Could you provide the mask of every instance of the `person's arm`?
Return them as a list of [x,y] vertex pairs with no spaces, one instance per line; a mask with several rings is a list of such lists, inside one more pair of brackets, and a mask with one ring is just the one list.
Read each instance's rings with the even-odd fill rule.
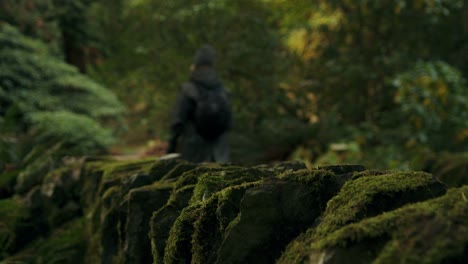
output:
[[178,139],[183,132],[185,126],[190,116],[193,112],[194,106],[194,100],[187,94],[185,86],[184,88],[183,86],[176,100],[176,103],[174,111],[170,128],[170,136],[168,148],[166,153],[176,153],[177,143]]

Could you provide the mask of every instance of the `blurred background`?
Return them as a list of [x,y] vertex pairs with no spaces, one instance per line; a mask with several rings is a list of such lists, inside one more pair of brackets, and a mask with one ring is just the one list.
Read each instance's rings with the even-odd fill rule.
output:
[[1,181],[24,181],[60,165],[66,158],[107,154],[130,158],[163,155],[168,137],[171,111],[181,83],[187,80],[194,53],[202,44],[209,43],[217,50],[217,71],[232,94],[235,125],[231,137],[233,163],[254,164],[288,160],[301,160],[312,166],[325,164],[358,163],[374,169],[424,170],[442,156],[451,161],[468,155],[468,0],[362,0],[358,1],[336,0],[86,0],[0,0],[0,161]]

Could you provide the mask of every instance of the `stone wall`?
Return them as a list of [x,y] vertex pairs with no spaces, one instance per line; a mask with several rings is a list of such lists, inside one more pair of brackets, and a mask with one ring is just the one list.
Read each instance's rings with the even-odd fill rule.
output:
[[0,259],[1,263],[271,263],[468,263],[468,185],[449,187],[431,174],[422,172],[372,171],[358,165],[343,165],[309,168],[299,162],[288,162],[250,167],[215,164],[194,164],[179,160],[159,160],[117,161],[109,159],[89,160],[83,163],[75,164],[50,172],[40,184],[23,196],[18,195],[0,200]]

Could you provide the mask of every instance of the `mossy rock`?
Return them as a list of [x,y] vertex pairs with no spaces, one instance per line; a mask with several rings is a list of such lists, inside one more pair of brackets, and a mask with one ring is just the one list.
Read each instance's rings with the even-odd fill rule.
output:
[[355,176],[353,180],[349,180],[342,188],[340,192],[328,202],[327,207],[320,225],[317,229],[317,235],[326,234],[335,230],[347,224],[388,211],[398,208],[406,204],[427,200],[444,194],[446,190],[446,186],[431,175],[423,172],[393,172],[395,173],[371,175],[358,177]]
[[363,220],[359,222],[347,225],[335,231],[312,243],[311,247],[309,263],[402,263],[466,263],[468,259],[468,202],[466,198],[468,194],[468,186],[449,190],[446,195],[420,203],[411,204],[396,210]]
[[[346,182],[337,195],[328,202],[326,209],[317,226],[313,226],[306,232],[290,243],[278,263],[317,263],[321,259],[309,260],[312,250],[310,245],[327,237],[332,233],[353,224],[375,216],[382,215],[406,205],[428,200],[444,195],[446,191],[446,186],[431,175],[423,172],[374,172],[366,171],[356,173]],[[359,252],[360,263],[369,263],[372,258],[374,249],[379,245],[379,241],[369,240],[357,246],[351,252]],[[329,263],[348,263],[345,258]],[[313,258],[321,258],[316,253]],[[333,252],[339,255],[338,250]],[[351,258],[353,253],[346,257]]]
[[254,168],[266,171],[270,173],[274,173],[279,174],[286,172],[296,171],[298,170],[307,169],[307,167],[305,163],[300,161],[282,161],[284,162],[279,162],[275,164],[265,164],[254,166]]
[[[361,165],[339,165],[308,169],[300,162],[289,162],[253,167],[245,167],[215,164],[194,164],[179,160],[162,160],[116,161],[108,159],[99,159],[86,163],[77,182],[67,186],[68,178],[74,168],[65,168],[54,171],[44,178],[44,186],[36,186],[21,199],[0,200],[0,243],[9,244],[0,251],[9,260],[37,263],[39,253],[65,263],[74,256],[73,263],[275,263],[355,263],[388,263],[399,262],[398,256],[410,263],[421,257],[422,262],[449,263],[465,263],[467,252],[466,187],[447,191],[447,186],[428,173],[365,170]],[[76,243],[63,242],[64,246],[53,250],[50,234],[60,235],[80,231],[82,236],[74,236]],[[55,231],[38,233],[40,219],[54,221]],[[84,215],[82,219],[60,227],[61,222],[82,216],[61,209],[78,207]],[[48,208],[47,200],[53,204],[63,214],[56,214]],[[434,261],[421,256],[425,250]],[[60,254],[60,249],[65,252],[63,258],[49,254]],[[77,251],[71,251],[67,245],[76,245]],[[38,241],[48,245],[44,252]],[[64,186],[60,192],[55,186]],[[41,234],[45,239],[36,239]],[[456,200],[456,194],[462,202]]]
[[[199,233],[197,228],[203,223],[204,216],[206,216],[208,208],[217,208],[218,192],[231,186],[238,186],[245,183],[254,182],[266,177],[265,173],[257,169],[231,166],[223,166],[201,169],[196,169],[190,172],[198,174],[190,176],[188,172],[175,184],[179,189],[175,191],[174,196],[170,198],[168,205],[162,210],[155,213],[152,219],[152,237],[153,253],[156,263],[161,263],[162,249],[165,245],[163,263],[184,263],[192,261],[192,239]],[[174,221],[166,240],[157,232],[164,232],[169,221]],[[203,256],[206,254],[198,251],[199,254],[194,253],[194,257]],[[208,231],[219,232],[216,227],[212,226]],[[190,184],[183,187],[182,182],[186,184],[195,182],[195,189]],[[194,258],[195,263],[204,263]],[[186,204],[183,210],[178,206]],[[190,203],[187,199],[192,192]],[[182,211],[178,215],[178,210]],[[173,216],[178,216],[175,220]],[[215,203],[215,207],[211,206]]]
[[156,184],[131,190],[126,197],[127,210],[124,246],[125,263],[152,263],[151,246],[151,242],[148,236],[150,229],[150,220],[152,213],[159,210],[166,204],[173,189],[173,184],[170,183],[166,184],[158,182]]
[[84,234],[85,223],[84,219],[77,219],[67,223],[56,230],[46,238],[41,238],[34,241],[21,251],[1,262],[6,264],[11,263],[48,263],[52,264],[69,263],[91,263],[86,261],[86,238]]
[[321,214],[327,202],[338,190],[338,185],[335,176],[327,171],[313,171],[303,170],[291,174],[287,176],[283,175],[280,179],[265,179],[263,183],[247,190],[241,200],[239,213],[226,229],[218,253],[216,263],[272,263],[281,255],[288,243],[312,225]]
[[365,170],[365,167],[362,165],[347,164],[343,164],[341,165],[332,165],[318,166],[317,169],[322,170],[328,170],[332,172],[336,175],[349,174],[347,173],[361,172]]
[[[273,177],[267,177],[256,170],[234,170],[232,175],[224,178],[227,174],[204,174],[197,185],[216,190],[203,198],[192,199],[190,206],[185,208],[179,216],[170,231],[165,250],[164,263],[271,263],[280,256],[281,252],[290,241],[313,224],[324,208],[326,203],[339,189],[335,177],[331,172],[322,170],[311,171],[307,170],[298,171],[290,174],[281,174],[281,178]],[[220,182],[224,183],[231,186],[224,187]],[[234,173],[239,177],[234,181]]]
[[193,166],[196,164],[192,164],[186,161],[179,159],[168,159],[166,160],[159,160],[154,163],[151,167],[148,173],[152,178],[155,181],[162,179],[163,177],[169,173],[180,164],[188,165],[189,164]]
[[238,217],[240,210],[240,204],[245,192],[249,189],[261,184],[261,181],[257,181],[230,187],[214,194],[210,199],[203,203],[199,216],[195,222],[193,223],[194,231],[192,235],[192,263],[215,263],[218,257],[218,251],[223,241],[225,232],[229,225]]
[[118,178],[127,177],[133,174],[138,172],[142,172],[149,173],[157,160],[151,158],[149,159],[135,160],[125,161],[121,161],[107,162],[102,164],[102,168],[104,171],[104,180]]
[[160,179],[163,180],[176,179],[186,172],[190,171],[198,167],[198,165],[191,163],[185,162],[187,163],[180,163],[178,164],[171,170]]
[[167,264],[186,263],[191,263],[192,255],[191,251],[192,245],[191,241],[194,230],[194,223],[198,218],[201,212],[200,209],[202,205],[201,202],[183,209],[180,215],[176,220],[169,233],[169,236],[166,243],[165,252],[163,260],[163,263]]
[[153,212],[150,222],[150,236],[153,259],[153,263],[163,263],[164,253],[169,233],[176,220],[179,216],[182,210],[187,206],[191,196],[192,196],[195,185],[188,185],[173,192],[167,204],[157,211]]
[[164,253],[166,246],[166,242],[169,236],[169,232],[184,208],[188,206],[190,200],[193,195],[194,190],[197,183],[203,174],[222,174],[226,171],[232,171],[242,169],[241,167],[229,166],[229,167],[213,164],[206,166],[199,166],[180,175],[175,183],[173,191],[166,205],[159,210],[153,213],[151,220],[151,231],[150,233],[154,263],[163,263]]
[[[98,260],[103,263],[123,262],[126,256],[123,249],[126,236],[126,227],[128,212],[128,199],[125,198],[127,194],[133,190],[150,186],[154,181],[152,177],[151,171],[159,162],[154,159],[148,159],[136,161],[118,161],[106,159],[94,161],[87,164],[83,172],[82,182],[83,186],[81,203],[84,212],[88,219],[88,226],[87,231],[90,237],[89,243],[94,261]],[[145,212],[145,214],[149,214],[147,222],[153,211]],[[146,251],[151,255],[151,250]],[[133,252],[130,248],[127,252]],[[140,238],[144,240],[147,236]],[[162,202],[164,205],[167,199]],[[128,258],[133,254],[129,253]]]
[[269,176],[273,176],[275,175],[270,175],[264,171],[254,168],[227,167],[220,171],[210,171],[205,173],[200,176],[197,183],[192,197],[190,203],[193,204],[205,200],[209,199],[211,195],[225,188],[232,186],[239,185],[243,183],[257,181]]

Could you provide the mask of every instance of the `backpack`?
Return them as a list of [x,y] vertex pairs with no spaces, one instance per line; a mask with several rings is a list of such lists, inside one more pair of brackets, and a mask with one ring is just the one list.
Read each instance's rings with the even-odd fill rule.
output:
[[226,90],[222,86],[212,89],[196,86],[197,94],[195,101],[196,104],[194,116],[194,125],[197,133],[205,139],[211,141],[215,140],[230,128],[231,122],[231,114],[229,96]]

